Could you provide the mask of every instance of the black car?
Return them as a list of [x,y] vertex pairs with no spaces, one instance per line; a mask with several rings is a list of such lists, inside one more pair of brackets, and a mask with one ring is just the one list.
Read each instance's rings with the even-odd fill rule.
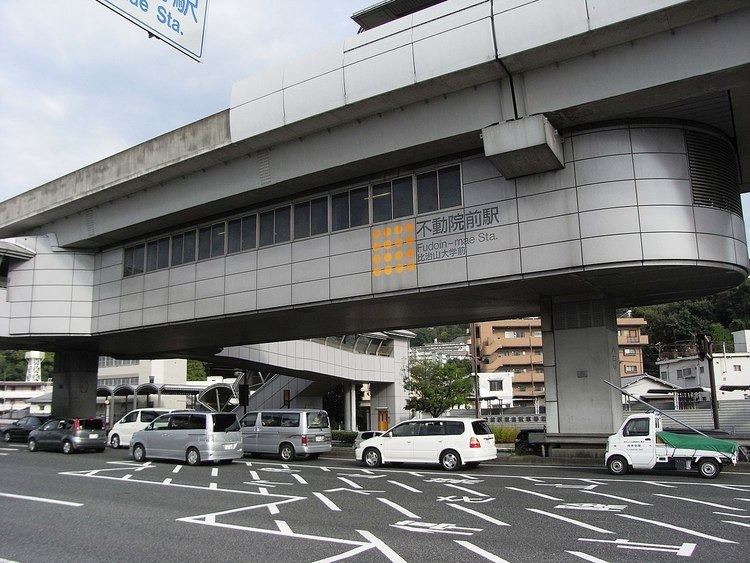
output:
[[532,455],[543,456],[543,444],[537,443],[529,443],[529,433],[544,433],[546,430],[547,428],[532,430],[528,429],[520,430],[515,440],[515,453],[518,455]]
[[4,442],[19,441],[26,442],[30,432],[43,424],[49,419],[49,415],[29,415],[18,420],[6,427],[2,429],[2,438]]

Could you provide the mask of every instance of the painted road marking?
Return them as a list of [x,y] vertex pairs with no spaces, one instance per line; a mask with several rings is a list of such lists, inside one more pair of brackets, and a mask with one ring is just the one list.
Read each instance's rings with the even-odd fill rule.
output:
[[372,494],[377,493],[383,493],[386,491],[378,490],[366,490],[350,489],[343,487],[338,488],[328,489],[324,492],[337,492],[341,491],[350,492],[362,495],[369,496],[372,492]]
[[448,496],[442,496],[437,498],[437,502],[457,502],[461,501],[469,503],[485,503],[493,501],[497,499],[495,497],[479,498],[473,498],[465,495],[462,497],[454,495]]
[[714,511],[713,514],[726,516],[730,516],[734,518],[742,518],[746,519],[750,518],[750,515],[740,515],[732,513],[718,512]]
[[458,544],[465,548],[486,559],[494,563],[509,563],[504,559],[499,557],[469,542],[461,540],[453,540]]
[[308,483],[302,476],[295,474],[291,474],[291,476],[301,484],[308,484]]
[[639,505],[648,506],[653,506],[652,504],[624,497],[608,494],[587,490],[583,491],[584,493],[594,495],[610,498]]
[[598,539],[578,538],[579,541],[590,542],[615,544],[618,548],[632,550],[651,551],[672,553],[679,556],[690,557],[696,548],[696,544],[692,543],[684,543],[680,545],[668,545],[633,542],[627,539],[608,540]]
[[327,497],[321,493],[317,492],[313,492],[313,495],[317,498],[326,506],[333,511],[341,511],[341,509],[332,501]]
[[215,482],[211,482],[209,485],[209,489],[210,489],[214,490],[218,488],[218,484]]
[[627,505],[608,505],[592,503],[566,503],[553,507],[557,509],[580,510],[611,512],[618,512],[625,509]]
[[18,451],[18,448],[14,448],[0,447],[0,451],[14,451],[12,452]]
[[211,471],[211,476],[214,477],[218,477],[218,468],[212,468]]
[[585,485],[580,485],[572,484],[572,485],[552,483],[543,483],[541,484],[537,484],[537,486],[548,486],[563,489],[568,489],[589,490],[594,489],[599,485],[595,484]]
[[10,454],[6,453],[0,452],[0,455],[3,456],[7,456]]
[[482,493],[474,490],[456,485],[445,483],[445,486],[457,489],[481,497],[488,497],[488,495]]
[[172,480],[171,478],[167,478],[162,481],[163,484],[168,484],[172,482]]
[[693,530],[676,526],[674,525],[659,521],[655,521],[626,514],[619,514],[616,516],[649,523],[658,526],[683,532],[688,534],[723,543],[727,543],[736,544],[737,542],[714,536]]
[[449,503],[446,505],[454,508],[473,515],[484,520],[494,524],[498,526],[510,526],[510,524],[504,522],[469,508],[456,504]]
[[537,509],[531,508],[526,508],[526,510],[541,514],[581,527],[594,531],[605,534],[614,534],[611,531],[569,518]]
[[392,563],[406,563],[406,561],[398,555],[398,554],[382,541],[369,532],[364,530],[357,530],[357,532],[370,542],[373,546],[386,556]]
[[590,562],[593,563],[608,563],[607,561],[585,553],[577,551],[566,551],[570,554]]
[[397,481],[389,480],[388,482],[395,485],[403,488],[412,492],[418,493],[422,493],[422,491],[420,490],[405,484],[401,483]]
[[747,498],[735,497],[734,500],[749,502],[750,502],[750,498]]
[[337,555],[332,556],[327,558],[318,560],[313,563],[333,563],[344,559],[348,559],[358,554],[369,550],[374,546],[367,544],[361,546]]
[[723,522],[739,526],[743,527],[747,527],[750,528],[750,523],[739,522],[726,520],[722,520],[722,522]]
[[535,478],[534,477],[530,477],[524,476],[526,477],[522,477],[522,479],[534,482],[536,482],[540,483],[545,482],[541,479]]
[[256,481],[260,480],[259,474],[255,471],[252,470],[249,472],[252,479]]
[[643,481],[643,483],[649,484],[654,486],[668,488],[676,488],[675,486],[657,482],[653,481]]
[[132,478],[132,474],[126,474],[120,479],[125,480],[130,480]]
[[720,504],[688,498],[679,497],[671,495],[661,494],[653,494],[656,496],[666,498],[670,498],[698,504],[700,504],[728,510],[739,511],[746,511],[745,509],[737,508],[732,507]]
[[179,473],[183,466],[181,465],[176,465],[172,471],[172,473]]
[[415,514],[407,509],[396,503],[384,498],[378,498],[379,501],[389,506],[390,506],[404,515],[411,518],[417,519],[421,519],[421,517]]
[[512,487],[504,487],[507,489],[544,498],[557,501],[562,501],[563,499],[549,495],[532,491],[528,491],[523,489]]
[[321,466],[320,469],[325,472],[330,472],[331,470],[327,467]]
[[358,484],[351,480],[343,477],[339,477],[337,478],[344,482],[351,487],[355,489],[362,489],[362,487]]
[[476,528],[458,526],[451,523],[433,523],[418,521],[403,520],[389,526],[409,531],[432,534],[437,533],[470,536],[477,532],[483,531],[482,529]]
[[279,520],[275,520],[276,526],[277,524],[278,529],[286,535],[290,534],[294,534],[293,533],[290,527],[286,522],[287,521]]
[[42,497],[37,497],[13,494],[9,493],[0,493],[0,496],[10,498],[21,500],[25,500],[45,503],[52,504],[75,507],[85,506],[81,503],[79,503],[46,498]]

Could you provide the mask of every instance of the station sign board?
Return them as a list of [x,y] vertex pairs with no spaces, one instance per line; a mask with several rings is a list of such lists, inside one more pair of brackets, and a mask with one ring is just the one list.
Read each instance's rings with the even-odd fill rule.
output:
[[97,0],[102,4],[134,23],[148,32],[151,36],[155,36],[197,61],[201,59],[203,52],[208,4],[208,0]]

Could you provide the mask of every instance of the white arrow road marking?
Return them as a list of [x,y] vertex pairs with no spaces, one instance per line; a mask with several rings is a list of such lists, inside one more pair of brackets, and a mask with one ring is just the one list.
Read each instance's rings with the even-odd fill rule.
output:
[[467,492],[480,497],[487,497],[488,495],[482,493],[474,490],[456,485],[445,483],[445,486],[453,488]]
[[624,497],[617,496],[598,492],[587,490],[581,492],[588,494],[600,496],[614,499],[640,505],[647,506],[652,506],[652,504]]
[[81,503],[71,502],[52,499],[41,497],[37,497],[13,494],[9,493],[0,493],[0,496],[10,498],[21,500],[25,500],[45,503],[52,504],[75,507],[85,506]]
[[397,481],[389,480],[388,482],[392,484],[396,485],[412,492],[418,493],[422,493],[422,491],[420,490],[405,484],[401,483]]
[[453,540],[458,544],[465,548],[486,559],[494,563],[509,563],[504,559],[499,557],[469,542],[462,540]]
[[580,521],[565,517],[555,514],[532,508],[527,508],[525,509],[536,513],[541,514],[563,521],[570,523],[574,525],[588,529],[594,531],[605,534],[611,534],[615,533],[605,529],[590,525]]
[[513,487],[504,487],[507,489],[544,498],[557,501],[562,501],[563,499],[544,494]]
[[341,511],[341,509],[332,501],[327,497],[321,493],[317,492],[313,492],[313,495],[317,498],[326,506],[333,511]]
[[608,563],[607,561],[585,553],[577,551],[566,551],[570,554],[590,562],[593,563]]
[[451,507],[473,515],[498,526],[509,526],[511,525],[504,522],[464,506],[456,504],[450,503],[446,504]]
[[649,523],[658,526],[683,532],[692,535],[719,542],[720,543],[727,543],[736,544],[737,542],[702,533],[697,531],[672,525],[664,522],[656,521],[625,514],[619,514],[616,516]]
[[750,528],[750,523],[738,522],[726,520],[722,520],[722,522],[723,522],[739,526],[743,527],[747,527]]
[[598,511],[607,512],[617,512],[625,509],[627,505],[608,505],[593,503],[566,503],[553,507],[557,509],[578,510]]
[[693,543],[684,543],[680,545],[668,545],[633,542],[627,539],[608,540],[598,539],[578,538],[578,541],[614,544],[619,548],[631,550],[651,551],[672,553],[679,556],[690,557],[697,545]]
[[659,497],[675,499],[693,503],[705,505],[728,510],[739,511],[746,511],[745,509],[737,508],[732,507],[720,504],[688,498],[673,496],[674,495],[658,494],[653,495]]
[[408,517],[417,519],[421,519],[421,517],[417,515],[405,508],[401,506],[396,503],[384,498],[378,498],[379,501],[393,508]]
[[363,530],[358,530],[356,531],[367,540],[393,563],[406,563],[406,561],[402,558],[393,550],[370,532]]

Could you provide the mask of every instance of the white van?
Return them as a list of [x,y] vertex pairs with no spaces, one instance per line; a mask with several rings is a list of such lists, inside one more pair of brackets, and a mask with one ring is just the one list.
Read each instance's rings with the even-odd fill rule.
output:
[[129,447],[132,435],[136,432],[142,430],[151,422],[161,415],[171,411],[164,409],[145,408],[147,409],[138,409],[131,411],[114,424],[108,435],[108,443],[112,448]]
[[244,453],[249,455],[259,453],[278,454],[284,462],[291,462],[297,457],[303,456],[309,459],[316,459],[322,453],[331,452],[332,446],[330,421],[326,411],[313,409],[283,410],[266,410],[247,413],[240,421]]
[[368,467],[375,468],[384,463],[394,462],[431,463],[440,464],[446,471],[458,470],[462,465],[473,467],[484,461],[494,460],[497,456],[494,433],[483,419],[452,418],[410,420],[399,424],[381,435],[362,441],[354,452],[356,460],[364,462]]

